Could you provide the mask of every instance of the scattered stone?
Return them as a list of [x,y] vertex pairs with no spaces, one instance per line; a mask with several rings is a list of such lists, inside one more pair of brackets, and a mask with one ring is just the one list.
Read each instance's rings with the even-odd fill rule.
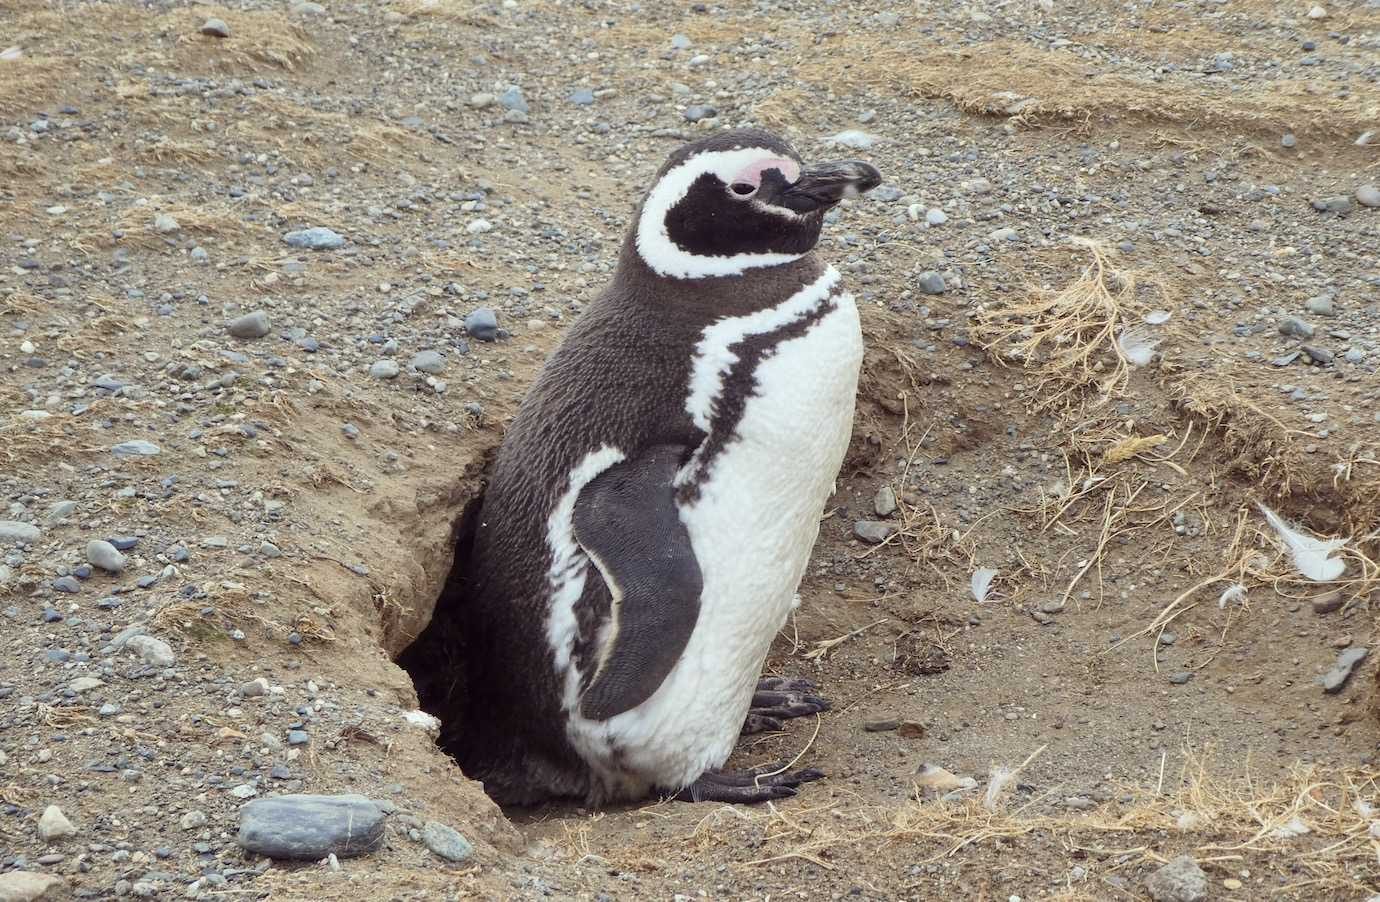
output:
[[945,293],[947,286],[942,274],[934,271],[926,271],[921,274],[917,281],[917,286],[922,293],[933,295]]
[[255,697],[259,697],[267,695],[270,689],[269,681],[263,677],[259,677],[254,680],[241,684],[238,691],[241,696],[246,698]]
[[1338,590],[1333,590],[1313,598],[1312,603],[1312,608],[1315,614],[1321,615],[1334,612],[1342,607],[1344,602],[1342,592]]
[[69,685],[69,689],[78,694],[97,688],[105,684],[98,678],[87,676],[75,678]]
[[33,544],[41,538],[41,529],[33,524],[15,521],[0,521],[0,544],[8,545],[16,543]]
[[325,6],[319,3],[313,2],[306,0],[306,2],[300,2],[296,3],[291,7],[291,11],[296,15],[303,16],[316,16],[325,15],[327,11]]
[[411,367],[421,372],[432,374],[440,374],[446,369],[446,358],[440,353],[434,350],[426,350],[418,353],[412,358]]
[[1333,298],[1329,295],[1319,295],[1308,299],[1305,303],[1306,309],[1311,313],[1324,316],[1332,316],[1334,312]]
[[1315,333],[1314,326],[1296,317],[1289,316],[1281,319],[1278,326],[1279,332],[1284,335],[1307,339],[1312,338]]
[[64,881],[56,875],[18,870],[0,874],[0,902],[36,902],[34,900],[55,899],[64,894]]
[[346,244],[346,239],[331,229],[324,227],[313,227],[306,229],[287,232],[283,236],[284,242],[293,248],[316,250],[338,249]]
[[152,636],[144,635],[136,635],[127,640],[125,648],[139,655],[147,663],[153,666],[164,668],[173,666],[176,660],[176,656],[170,645],[164,641]]
[[180,828],[187,831],[199,829],[207,823],[208,818],[204,811],[197,810],[187,811],[180,819],[179,824]]
[[937,226],[945,224],[949,219],[943,210],[938,208],[931,208],[926,211],[925,215],[926,223],[931,226]]
[[1172,674],[1168,677],[1168,681],[1172,684],[1179,685],[1187,684],[1194,676],[1193,672],[1189,671],[1184,671]]
[[226,38],[230,37],[230,31],[227,24],[222,20],[214,17],[206,19],[199,32],[204,35],[220,38]]
[[169,234],[179,231],[181,227],[177,219],[170,215],[165,213],[160,213],[155,216],[153,224],[155,231],[161,234]]
[[1375,185],[1366,184],[1358,187],[1355,192],[1355,198],[1357,202],[1363,206],[1370,208],[1380,208],[1380,188]]
[[1325,694],[1335,694],[1341,691],[1351,676],[1356,666],[1362,662],[1368,655],[1368,648],[1361,646],[1356,646],[1347,649],[1340,654],[1332,669],[1325,674],[1321,680]]
[[495,311],[486,307],[480,307],[469,314],[465,317],[464,325],[468,334],[481,341],[495,341],[498,336],[498,321]]
[[1332,364],[1335,358],[1334,353],[1327,349],[1305,344],[1301,346],[1302,352],[1310,358],[1315,363],[1321,366],[1326,366]]
[[250,799],[259,794],[258,791],[253,785],[246,783],[235,786],[229,790],[229,794],[233,797],[242,800]]
[[863,725],[864,730],[868,732],[887,732],[897,730],[900,726],[902,722],[897,719],[885,719],[881,720],[865,721]]
[[594,104],[596,99],[594,93],[588,89],[577,89],[567,96],[568,101],[578,106],[588,106]]
[[377,379],[384,380],[392,379],[398,376],[400,372],[400,368],[396,361],[388,358],[384,358],[377,361],[369,367],[369,372],[370,376]]
[[716,118],[719,112],[712,106],[693,105],[686,108],[682,116],[689,122],[698,122],[703,120]]
[[456,831],[450,827],[434,821],[426,823],[421,832],[422,841],[432,853],[452,862],[464,862],[473,852],[473,845]]
[[874,512],[881,517],[890,517],[897,509],[897,499],[893,487],[888,484],[880,487],[874,498]]
[[86,560],[92,565],[113,574],[123,573],[127,565],[125,556],[110,542],[102,540],[93,540],[88,543],[86,550]]
[[269,334],[271,330],[271,324],[266,311],[259,310],[241,316],[228,323],[226,327],[228,334],[236,338],[251,340],[261,338]]
[[888,523],[877,521],[860,520],[854,524],[854,535],[861,540],[870,544],[881,544],[897,532],[896,528]]
[[1326,197],[1316,198],[1311,201],[1311,205],[1314,210],[1321,212],[1349,212],[1352,208],[1352,199],[1344,194]]
[[161,453],[159,446],[146,440],[131,440],[112,445],[111,452],[118,456],[155,456]]
[[37,831],[40,838],[49,842],[77,835],[77,830],[57,805],[48,805],[38,820]]
[[80,582],[73,576],[68,575],[55,579],[52,583],[52,588],[57,591],[68,594],[75,594],[79,593],[81,589]]
[[507,88],[498,98],[498,103],[507,110],[520,112],[525,114],[531,111],[519,87],[514,85]]
[[493,229],[493,224],[485,219],[481,218],[475,220],[467,225],[466,230],[470,235],[476,235],[486,233]]
[[996,242],[1007,241],[1016,241],[1019,237],[1016,229],[1009,227],[1004,227],[995,230],[988,234],[989,239]]
[[248,852],[277,859],[319,860],[332,853],[340,857],[352,857],[372,851],[381,842],[384,831],[384,813],[376,803],[361,795],[304,795],[273,796],[253,801],[241,808],[237,843]]
[[1082,796],[1066,797],[1064,804],[1066,808],[1073,810],[1091,810],[1096,808],[1097,804],[1093,799]]
[[1209,885],[1207,875],[1191,856],[1183,855],[1172,860],[1153,873],[1146,881],[1146,886],[1154,902],[1203,902],[1207,899]]

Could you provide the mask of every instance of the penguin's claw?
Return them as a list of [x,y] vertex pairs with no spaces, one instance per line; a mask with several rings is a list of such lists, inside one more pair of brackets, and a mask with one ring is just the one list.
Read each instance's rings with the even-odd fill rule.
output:
[[749,711],[741,730],[741,735],[749,735],[767,732],[774,732],[784,730],[784,723],[778,718]]
[[760,768],[741,771],[708,771],[670,798],[674,800],[696,802],[706,801],[751,804],[796,796],[800,784],[822,778],[824,774],[816,769],[806,769],[794,772],[773,774]]
[[757,691],[777,691],[810,692],[818,688],[816,683],[807,679],[797,679],[778,677],[763,677],[758,680]]

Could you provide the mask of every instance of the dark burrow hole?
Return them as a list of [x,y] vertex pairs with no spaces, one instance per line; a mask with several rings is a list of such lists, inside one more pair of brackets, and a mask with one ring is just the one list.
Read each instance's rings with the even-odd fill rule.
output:
[[454,758],[463,759],[463,750],[466,691],[464,666],[466,643],[463,622],[469,567],[483,499],[482,494],[467,502],[454,528],[455,555],[451,570],[437,599],[430,621],[414,641],[401,652],[395,662],[410,675],[418,696],[420,708],[439,719],[442,726],[437,742],[439,747]]

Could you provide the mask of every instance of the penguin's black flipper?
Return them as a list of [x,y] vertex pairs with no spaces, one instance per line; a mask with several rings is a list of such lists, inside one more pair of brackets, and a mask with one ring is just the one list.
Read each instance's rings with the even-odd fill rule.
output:
[[684,651],[698,618],[702,585],[701,571],[675,502],[674,478],[683,461],[685,448],[663,444],[610,468],[591,481],[579,494],[574,512],[575,537],[601,573],[611,596],[609,639],[601,652],[599,666],[579,705],[582,716],[596,720],[605,720],[642,704],[658,689]]

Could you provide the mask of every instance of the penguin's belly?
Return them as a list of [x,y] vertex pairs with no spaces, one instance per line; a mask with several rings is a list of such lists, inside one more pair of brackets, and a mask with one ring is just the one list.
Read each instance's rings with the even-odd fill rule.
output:
[[819,518],[831,492],[850,439],[858,374],[863,350],[857,310],[850,295],[834,295],[834,307],[801,335],[783,341],[755,369],[756,390],[746,403],[733,440],[719,453],[701,486],[698,499],[681,510],[704,578],[700,614],[686,651],[656,693],[642,705],[607,722],[605,735],[618,748],[619,770],[658,786],[680,787],[727,760],[740,733],[769,646],[787,618],[819,529]]

